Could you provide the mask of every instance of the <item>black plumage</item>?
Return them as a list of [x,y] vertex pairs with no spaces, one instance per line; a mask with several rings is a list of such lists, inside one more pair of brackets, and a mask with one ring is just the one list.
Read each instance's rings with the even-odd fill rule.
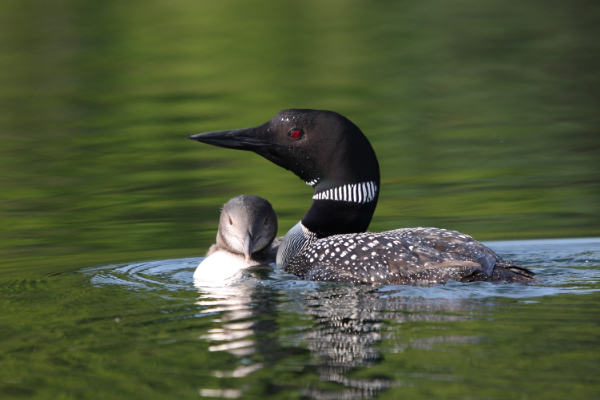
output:
[[473,282],[478,281],[498,281],[513,282],[530,281],[532,274],[512,261],[503,260],[490,249],[468,236],[455,231],[432,228],[409,228],[379,233],[367,233],[337,235],[318,240],[293,258],[285,270],[308,280],[371,284],[441,283],[447,281]]

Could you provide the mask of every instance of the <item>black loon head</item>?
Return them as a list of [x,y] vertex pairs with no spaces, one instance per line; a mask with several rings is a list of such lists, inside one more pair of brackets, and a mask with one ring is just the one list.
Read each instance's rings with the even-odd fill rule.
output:
[[302,220],[302,224],[320,238],[335,234],[367,231],[378,200],[380,179],[378,162],[371,144],[358,127],[342,115],[329,111],[301,109],[291,109],[282,111],[269,121],[257,127],[205,133],[190,136],[189,139],[225,148],[253,151],[281,167],[291,171],[315,189],[313,205]]
[[244,255],[246,260],[249,261],[253,253],[263,250],[272,242],[276,235],[278,227],[277,217],[270,203],[261,197],[248,195],[242,195],[231,199],[224,205],[221,213],[217,237],[217,246],[234,253]]

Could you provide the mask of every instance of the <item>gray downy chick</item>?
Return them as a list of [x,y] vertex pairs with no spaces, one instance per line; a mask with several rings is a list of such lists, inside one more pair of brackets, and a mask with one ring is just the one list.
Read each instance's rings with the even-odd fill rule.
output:
[[226,279],[234,275],[240,270],[248,267],[275,262],[275,257],[280,240],[274,241],[278,226],[277,217],[270,203],[261,197],[249,195],[242,195],[231,199],[223,207],[220,217],[216,243],[211,246],[207,254],[207,258],[199,265],[194,274],[194,279],[208,280],[212,281]]

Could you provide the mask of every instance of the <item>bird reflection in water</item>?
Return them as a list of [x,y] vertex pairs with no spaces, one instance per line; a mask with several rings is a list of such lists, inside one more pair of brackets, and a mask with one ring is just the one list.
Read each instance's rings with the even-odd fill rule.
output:
[[[210,347],[209,351],[225,351],[247,361],[249,356],[258,354],[263,361],[240,366],[232,371],[213,371],[214,376],[226,378],[245,377],[265,367],[276,368],[284,366],[294,351],[298,354],[309,352],[305,368],[308,374],[317,371],[320,381],[339,384],[339,390],[324,389],[318,385],[310,385],[299,388],[306,397],[317,399],[355,399],[372,398],[392,386],[399,386],[403,384],[391,371],[389,377],[381,376],[371,379],[348,378],[349,373],[361,368],[367,368],[380,362],[382,358],[378,345],[382,340],[391,336],[390,321],[447,321],[467,318],[451,312],[471,308],[463,302],[438,300],[432,301],[417,301],[413,298],[398,297],[371,287],[341,284],[327,284],[302,281],[261,280],[247,274],[241,280],[226,286],[205,286],[197,287],[201,295],[197,304],[206,307],[201,313],[215,313],[214,321],[222,324],[219,328],[210,330],[200,338],[216,343]],[[307,324],[292,333],[283,335],[277,323],[277,315],[282,313],[292,313],[313,317]],[[201,389],[201,395],[213,397],[240,397],[243,391],[237,389]],[[276,343],[271,338],[275,331],[279,339]],[[278,391],[275,384],[270,390]]]

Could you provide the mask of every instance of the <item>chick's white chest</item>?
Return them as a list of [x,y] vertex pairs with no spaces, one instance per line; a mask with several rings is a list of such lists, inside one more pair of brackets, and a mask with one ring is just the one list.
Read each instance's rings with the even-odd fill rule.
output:
[[248,263],[243,256],[226,251],[220,250],[211,255],[201,262],[195,271],[193,276],[195,280],[210,281],[220,281],[228,279],[232,277],[245,268],[258,264],[255,262]]

